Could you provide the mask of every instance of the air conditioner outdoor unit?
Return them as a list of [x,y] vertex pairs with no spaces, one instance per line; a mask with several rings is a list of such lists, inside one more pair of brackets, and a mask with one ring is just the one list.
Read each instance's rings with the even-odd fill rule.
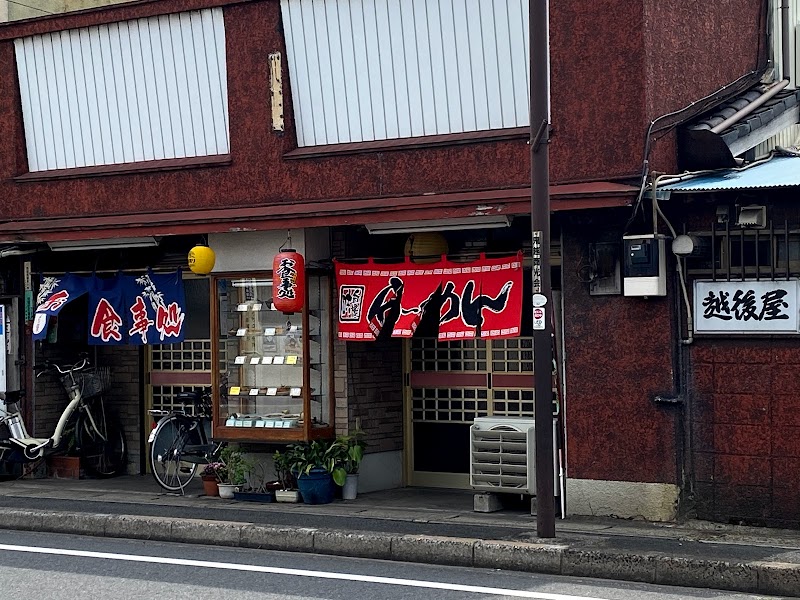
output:
[[[473,488],[484,491],[512,493],[535,495],[536,488],[535,455],[535,420],[509,417],[478,417],[470,428],[470,483]],[[558,455],[557,450],[556,425],[554,419],[554,478],[556,494],[559,495],[557,460]]]

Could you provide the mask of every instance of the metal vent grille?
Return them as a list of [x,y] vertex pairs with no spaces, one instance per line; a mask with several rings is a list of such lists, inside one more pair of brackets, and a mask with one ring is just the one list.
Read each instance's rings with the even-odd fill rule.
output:
[[476,418],[470,429],[470,483],[473,488],[487,491],[535,494],[535,466],[534,419],[500,418],[488,418]]

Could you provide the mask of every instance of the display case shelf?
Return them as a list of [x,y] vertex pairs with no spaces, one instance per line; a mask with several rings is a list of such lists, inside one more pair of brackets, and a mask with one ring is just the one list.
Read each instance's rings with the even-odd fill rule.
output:
[[275,310],[272,301],[272,279],[268,273],[255,275],[227,275],[214,278],[216,301],[214,308],[215,335],[217,340],[216,353],[221,369],[214,401],[214,438],[260,442],[306,440],[333,435],[333,405],[330,363],[331,350],[329,290],[330,282],[328,276],[310,274],[306,283],[306,302],[302,313],[287,315]]

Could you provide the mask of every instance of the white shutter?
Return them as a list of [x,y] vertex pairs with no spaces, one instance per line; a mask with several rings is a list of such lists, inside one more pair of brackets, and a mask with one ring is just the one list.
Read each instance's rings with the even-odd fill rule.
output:
[[281,0],[298,143],[300,147],[521,127],[529,124],[528,0],[316,0]]
[[15,39],[15,45],[29,166],[30,171],[37,171],[222,154],[229,153],[228,110],[224,20],[221,8],[217,8],[121,22]]

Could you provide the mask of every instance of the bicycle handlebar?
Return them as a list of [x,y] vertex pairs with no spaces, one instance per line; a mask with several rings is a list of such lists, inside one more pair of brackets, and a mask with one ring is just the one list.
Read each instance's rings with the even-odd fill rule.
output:
[[37,370],[36,377],[38,377],[43,373],[49,370],[57,371],[61,375],[65,375],[73,372],[82,370],[88,366],[89,362],[88,358],[85,355],[80,361],[68,367],[62,367],[51,361],[46,361],[43,365],[34,367]]

